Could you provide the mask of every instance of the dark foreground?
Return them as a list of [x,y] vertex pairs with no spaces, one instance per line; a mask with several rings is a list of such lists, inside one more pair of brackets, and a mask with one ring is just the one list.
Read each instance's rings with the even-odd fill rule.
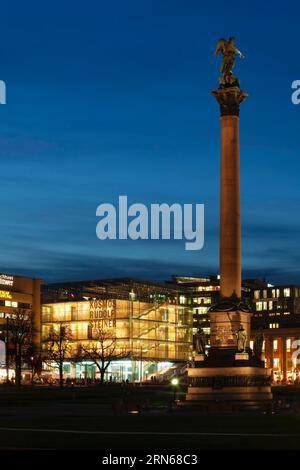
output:
[[173,395],[170,389],[158,390],[141,389],[133,390],[101,390],[97,389],[63,390],[38,389],[33,391],[25,390],[18,392],[11,390],[0,390],[0,449],[20,450],[24,449],[43,450],[145,450],[152,452],[174,450],[244,450],[248,449],[265,450],[300,450],[300,415],[295,408],[283,413],[267,415],[262,413],[250,414],[202,414],[196,411],[170,407]]

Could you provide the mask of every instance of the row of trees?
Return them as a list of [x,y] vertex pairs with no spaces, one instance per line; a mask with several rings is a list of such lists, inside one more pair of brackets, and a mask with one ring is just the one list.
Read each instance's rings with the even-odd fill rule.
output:
[[112,360],[123,359],[131,355],[125,350],[118,350],[116,338],[111,330],[99,327],[94,330],[93,339],[86,345],[81,343],[76,350],[72,349],[72,336],[68,328],[65,324],[60,324],[58,331],[54,331],[50,333],[49,337],[45,342],[43,352],[45,362],[56,363],[59,373],[59,379],[60,387],[63,387],[63,365],[66,360],[71,358],[76,363],[84,360],[88,360],[95,364],[98,370],[100,377],[100,384],[104,382],[106,372]]
[[100,383],[104,383],[105,375],[110,364],[113,360],[126,358],[130,356],[129,352],[117,349],[117,344],[115,336],[111,330],[99,327],[93,330],[93,339],[87,344],[81,343],[75,351],[72,342],[72,336],[67,324],[60,323],[58,330],[51,331],[48,337],[44,340],[41,348],[37,348],[34,338],[36,334],[32,320],[25,310],[19,309],[15,309],[13,315],[8,319],[6,329],[5,339],[6,343],[7,363],[7,369],[13,367],[15,371],[15,380],[16,386],[20,387],[22,380],[22,372],[23,368],[30,368],[32,380],[42,372],[42,367],[43,363],[50,364],[55,364],[59,372],[59,381],[60,387],[63,387],[64,377],[63,365],[66,360],[71,360],[74,362],[80,362],[84,360],[88,360],[95,364],[99,372],[100,379]]

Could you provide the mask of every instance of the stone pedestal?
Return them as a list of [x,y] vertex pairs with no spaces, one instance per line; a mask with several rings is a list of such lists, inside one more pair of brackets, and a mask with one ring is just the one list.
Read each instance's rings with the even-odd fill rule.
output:
[[237,344],[236,333],[241,323],[250,336],[250,313],[235,310],[230,312],[209,312],[211,323],[211,343],[208,356],[195,357],[196,367],[188,368],[188,391],[186,397],[186,404],[200,402],[215,404],[225,402],[233,404],[238,403],[244,406],[265,406],[272,399],[271,386],[271,369],[266,369],[263,362],[253,358],[250,348],[246,345],[246,352],[237,352]]
[[193,402],[197,401],[202,402],[214,402],[218,401],[251,403],[251,404],[259,402],[261,403],[271,401],[272,395],[270,386],[271,380],[271,370],[256,366],[234,366],[232,367],[208,367],[188,369],[188,376],[189,382],[188,391],[186,397],[186,402]]
[[237,341],[236,334],[240,326],[243,325],[247,336],[247,347],[249,346],[250,334],[250,325],[251,313],[248,311],[235,310],[232,305],[233,310],[225,311],[220,311],[212,310],[209,312],[210,324],[210,341],[211,347],[218,348],[232,348],[236,349],[237,345]]

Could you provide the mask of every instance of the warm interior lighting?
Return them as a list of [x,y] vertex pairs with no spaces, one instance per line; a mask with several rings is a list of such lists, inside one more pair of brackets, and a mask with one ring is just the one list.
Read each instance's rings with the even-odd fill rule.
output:
[[0,298],[3,299],[12,299],[12,296],[10,292],[8,291],[6,291],[0,290]]

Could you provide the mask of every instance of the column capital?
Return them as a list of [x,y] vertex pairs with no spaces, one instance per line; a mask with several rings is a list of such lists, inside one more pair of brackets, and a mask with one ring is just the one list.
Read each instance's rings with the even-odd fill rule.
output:
[[220,110],[221,116],[239,116],[240,103],[246,99],[248,95],[247,93],[243,92],[240,88],[236,86],[236,87],[223,88],[212,90],[212,94],[213,94],[220,105]]

